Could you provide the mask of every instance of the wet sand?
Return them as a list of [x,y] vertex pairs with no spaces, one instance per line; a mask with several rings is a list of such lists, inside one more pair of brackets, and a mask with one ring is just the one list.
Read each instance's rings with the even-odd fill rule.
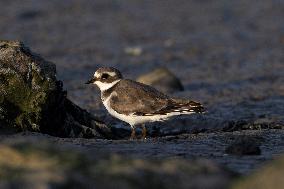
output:
[[[234,2],[220,1],[154,1],[94,1],[90,0],[76,1],[54,1],[34,0],[27,2],[17,1],[0,1],[0,35],[2,39],[23,41],[34,51],[56,64],[59,79],[63,80],[70,99],[83,108],[98,116],[110,125],[120,127],[126,125],[108,115],[100,102],[99,91],[94,87],[83,85],[89,77],[99,66],[113,66],[121,70],[126,78],[135,79],[140,75],[162,66],[171,70],[183,83],[185,90],[170,95],[201,101],[209,109],[205,116],[192,116],[164,123],[149,124],[149,130],[154,126],[158,128],[160,138],[143,141],[128,141],[124,140],[106,141],[87,139],[60,139],[38,134],[24,134],[23,137],[39,139],[43,138],[65,144],[77,145],[87,150],[91,154],[101,149],[127,156],[162,158],[170,156],[177,156],[187,159],[203,157],[222,164],[237,172],[247,173],[283,151],[284,145],[283,131],[284,121],[284,63],[284,53],[283,1],[238,1]],[[224,151],[229,142],[235,138],[242,135],[261,136],[261,155],[251,156],[243,156],[225,155]],[[124,53],[127,47],[138,47],[142,49],[141,55],[135,56]]]

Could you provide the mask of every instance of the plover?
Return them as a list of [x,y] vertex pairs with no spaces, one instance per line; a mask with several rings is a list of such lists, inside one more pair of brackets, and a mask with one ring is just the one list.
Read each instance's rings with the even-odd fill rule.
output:
[[113,116],[129,124],[132,128],[131,139],[135,138],[135,127],[139,125],[142,126],[142,138],[145,138],[147,133],[145,123],[149,122],[162,121],[166,120],[174,116],[186,114],[201,113],[205,111],[204,107],[199,103],[194,101],[172,98],[147,85],[128,79],[123,79],[123,77],[119,70],[111,67],[104,67],[98,69],[94,74],[92,78],[85,83],[88,84],[93,84],[97,85],[101,92],[101,99],[108,112]]

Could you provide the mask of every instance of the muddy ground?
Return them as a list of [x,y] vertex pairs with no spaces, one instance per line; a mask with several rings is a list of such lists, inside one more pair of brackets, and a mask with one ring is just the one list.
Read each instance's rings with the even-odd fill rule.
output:
[[[112,126],[127,128],[125,124],[110,117],[103,108],[97,89],[83,84],[99,66],[113,66],[121,70],[125,77],[133,79],[158,67],[167,67],[180,79],[184,86],[185,90],[170,95],[186,98],[190,98],[204,103],[208,110],[207,115],[186,117],[165,123],[150,124],[149,129],[154,126],[158,132],[157,137],[144,141],[77,139],[63,139],[39,134],[27,133],[9,136],[1,136],[2,141],[13,140],[18,137],[27,140],[42,140],[79,147],[85,150],[91,155],[100,150],[127,156],[151,158],[178,157],[189,159],[201,157],[212,160],[240,173],[249,173],[257,167],[284,151],[284,84],[284,27],[283,23],[284,11],[284,1],[221,1],[193,0],[141,1],[137,0],[113,1],[104,0],[60,1],[29,0],[24,2],[19,0],[9,1],[1,0],[0,5],[0,38],[8,40],[21,40],[34,51],[56,64],[59,79],[63,81],[69,97],[74,102],[97,116]],[[236,140],[245,136],[256,140],[261,152],[260,155],[227,155],[225,149]],[[142,49],[141,55],[132,55],[124,51],[129,47],[137,47]]]

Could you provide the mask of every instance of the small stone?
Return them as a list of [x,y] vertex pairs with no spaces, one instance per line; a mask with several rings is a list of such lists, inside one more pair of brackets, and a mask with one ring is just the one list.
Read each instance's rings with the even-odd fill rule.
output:
[[170,39],[168,39],[164,41],[164,46],[166,47],[170,47],[174,45],[175,41],[176,40]]
[[140,77],[137,78],[137,81],[154,87],[158,90],[159,90],[165,93],[171,93],[184,90],[184,88],[180,80],[170,71],[166,68],[162,67],[160,68],[158,68],[151,72],[140,76]]
[[227,154],[243,156],[241,155],[259,155],[261,154],[260,145],[260,138],[254,138],[246,136],[238,138],[229,145],[225,150],[225,151]]
[[141,47],[126,47],[124,50],[125,53],[132,56],[140,56],[141,55],[143,51]]

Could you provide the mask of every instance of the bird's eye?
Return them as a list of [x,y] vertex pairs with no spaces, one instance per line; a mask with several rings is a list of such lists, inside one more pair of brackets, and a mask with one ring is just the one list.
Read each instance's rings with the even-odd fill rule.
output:
[[109,75],[107,74],[102,74],[101,78],[105,80],[106,79],[108,79]]

